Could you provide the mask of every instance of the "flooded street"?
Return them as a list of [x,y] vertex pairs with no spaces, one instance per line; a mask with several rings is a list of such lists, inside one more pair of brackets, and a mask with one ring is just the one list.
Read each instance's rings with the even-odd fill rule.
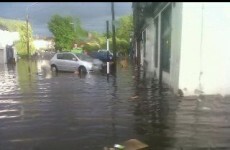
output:
[[201,97],[200,99],[186,98],[178,98],[171,94],[167,89],[160,95],[157,87],[157,81],[153,81],[145,78],[143,72],[131,65],[127,68],[117,67],[117,77],[111,76],[107,82],[106,76],[98,72],[92,73],[80,78],[77,74],[71,73],[51,73],[48,67],[48,61],[44,60],[32,61],[28,64],[25,60],[19,60],[16,66],[0,66],[0,150],[97,150],[101,150],[104,146],[111,147],[117,143],[122,143],[127,140],[135,138],[148,144],[152,150],[184,150],[225,149],[230,149],[230,108],[230,102],[228,98],[214,97]]

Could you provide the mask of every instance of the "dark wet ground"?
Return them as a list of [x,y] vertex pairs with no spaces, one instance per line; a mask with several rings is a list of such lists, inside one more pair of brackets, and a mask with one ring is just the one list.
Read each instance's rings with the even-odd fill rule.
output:
[[50,73],[46,60],[32,61],[29,66],[26,61],[20,60],[16,66],[0,66],[0,150],[101,150],[105,146],[110,147],[117,143],[121,143],[129,139],[134,138],[138,139],[148,144],[153,150],[191,150],[230,149],[230,99],[225,99],[218,97],[203,97],[199,99],[191,98],[179,99],[172,95],[167,89],[160,95],[155,81],[144,79],[145,75],[134,66],[129,65],[128,69],[117,67],[117,77],[110,76],[109,81],[107,81],[106,76],[98,72],[81,77],[73,73]]

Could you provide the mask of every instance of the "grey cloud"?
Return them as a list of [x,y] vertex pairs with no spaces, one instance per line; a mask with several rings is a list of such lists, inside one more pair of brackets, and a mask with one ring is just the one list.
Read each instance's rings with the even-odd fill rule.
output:
[[[92,30],[100,32],[105,32],[105,24],[106,20],[111,21],[112,17],[111,12],[111,3],[109,2],[67,2],[68,3],[60,2],[40,2],[33,6],[34,7],[29,7],[29,20],[32,25],[35,34],[44,34],[49,35],[51,34],[47,28],[47,24],[50,19],[52,15],[57,14],[65,16],[80,17],[83,27],[88,30]],[[26,15],[26,8],[34,3],[19,3],[21,2],[15,3],[4,3],[0,4],[1,13],[0,17],[15,19],[20,19],[24,20]],[[115,3],[115,18],[117,19],[121,16],[125,15],[132,14],[131,2],[128,3],[122,2],[118,3]]]

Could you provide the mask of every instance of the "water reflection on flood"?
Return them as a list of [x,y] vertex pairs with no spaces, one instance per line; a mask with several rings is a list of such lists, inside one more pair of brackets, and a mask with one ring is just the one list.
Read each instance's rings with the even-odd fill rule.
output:
[[20,60],[16,66],[1,66],[0,73],[0,149],[9,150],[61,150],[66,149],[71,150],[82,149],[86,150],[91,149],[103,149],[104,146],[111,146],[129,139],[134,138],[138,139],[150,145],[151,149],[163,150],[200,149],[230,149],[230,132],[229,128],[230,122],[229,116],[230,112],[228,108],[230,104],[227,99],[216,97],[204,97],[199,100],[195,99],[178,99],[166,89],[159,95],[158,81],[152,79],[148,79],[149,75],[132,65],[127,68],[121,68],[118,66],[116,77],[111,76],[107,82],[106,75],[96,72],[82,76],[72,73],[51,73],[49,66],[49,61],[45,60],[32,61],[28,63],[24,60]]

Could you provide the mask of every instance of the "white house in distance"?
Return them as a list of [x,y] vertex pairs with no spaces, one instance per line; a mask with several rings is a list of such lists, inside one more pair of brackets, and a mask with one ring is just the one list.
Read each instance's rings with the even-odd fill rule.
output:
[[180,89],[185,96],[196,95],[202,93],[209,95],[215,94],[230,95],[230,67],[230,3],[204,3],[172,2],[152,2],[148,3],[133,3],[135,35],[134,38],[134,50],[139,64],[146,67],[148,72],[154,74],[160,79],[160,68],[162,68],[162,81],[167,84],[176,94]]
[[[4,64],[8,63],[7,60],[8,62],[7,58],[11,57],[14,58],[15,61],[17,61],[17,53],[15,48],[13,44],[14,44],[14,42],[19,40],[20,38],[20,36],[18,32],[10,32],[5,30],[1,30],[0,28],[0,64]],[[11,52],[9,53],[8,47],[12,47],[13,48]],[[13,56],[10,56],[11,55]]]
[[34,45],[36,50],[41,50],[54,49],[54,42],[52,40],[40,39],[35,39],[33,42]]

